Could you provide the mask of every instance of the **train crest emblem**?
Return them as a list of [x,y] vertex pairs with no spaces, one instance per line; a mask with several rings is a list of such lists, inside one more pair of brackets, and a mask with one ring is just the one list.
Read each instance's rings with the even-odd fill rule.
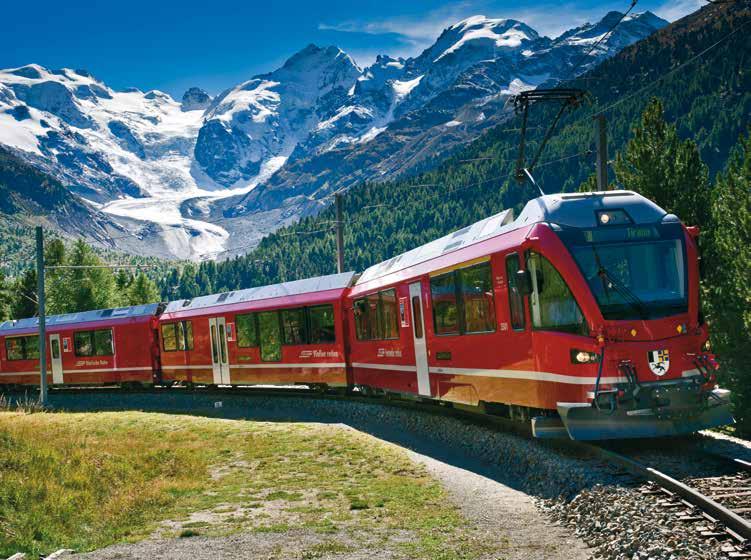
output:
[[661,376],[667,373],[670,365],[669,354],[669,350],[665,349],[648,352],[648,362],[650,370],[657,376]]

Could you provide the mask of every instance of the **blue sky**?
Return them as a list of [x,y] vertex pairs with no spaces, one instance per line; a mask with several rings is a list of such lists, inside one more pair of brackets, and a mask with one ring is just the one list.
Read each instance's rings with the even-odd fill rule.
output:
[[[157,88],[179,97],[186,88],[196,85],[214,94],[258,73],[273,70],[292,54],[312,42],[321,45],[335,44],[352,55],[360,65],[368,65],[378,53],[400,56],[413,56],[433,42],[443,28],[473,14],[520,19],[542,33],[553,37],[566,29],[601,17],[609,10],[625,11],[630,0],[565,2],[504,0],[274,0],[256,1],[135,0],[114,2],[38,0],[31,2],[5,2],[0,23],[0,68],[15,67],[34,62],[50,68],[70,67],[87,69],[115,89],[133,86],[146,90]],[[704,4],[703,0],[640,0],[634,11],[650,10],[672,21]]]

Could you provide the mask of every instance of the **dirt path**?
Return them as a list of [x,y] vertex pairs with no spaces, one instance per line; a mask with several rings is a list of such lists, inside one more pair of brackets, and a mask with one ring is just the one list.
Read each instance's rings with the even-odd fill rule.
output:
[[572,534],[570,529],[554,524],[538,510],[533,501],[528,495],[491,479],[466,469],[445,463],[413,451],[408,451],[411,458],[426,467],[431,475],[441,482],[469,522],[475,523],[490,538],[502,538],[507,544],[500,557],[510,560],[583,560],[591,557],[586,545]]

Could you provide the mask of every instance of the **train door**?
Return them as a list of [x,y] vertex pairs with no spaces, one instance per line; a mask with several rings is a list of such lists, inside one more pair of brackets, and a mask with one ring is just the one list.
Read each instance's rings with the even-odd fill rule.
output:
[[52,376],[53,384],[63,384],[64,382],[63,367],[61,349],[60,334],[50,334],[49,337]]
[[421,396],[431,396],[428,359],[424,323],[424,317],[421,293],[421,283],[417,282],[409,285],[412,316],[413,338],[414,343],[416,367],[418,386],[418,391]]
[[213,380],[214,384],[222,384],[227,385],[231,384],[229,363],[226,327],[226,322],[224,317],[218,317],[209,319],[211,346],[211,350],[213,373]]

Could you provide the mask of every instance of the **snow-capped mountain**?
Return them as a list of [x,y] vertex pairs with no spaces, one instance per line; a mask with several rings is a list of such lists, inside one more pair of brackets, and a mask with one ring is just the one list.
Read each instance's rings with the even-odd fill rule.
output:
[[153,254],[186,258],[217,258],[258,241],[264,234],[321,206],[315,201],[340,188],[365,180],[383,180],[410,171],[438,152],[446,152],[507,118],[503,103],[511,94],[578,74],[668,23],[649,12],[627,17],[605,41],[595,45],[622,15],[613,11],[598,22],[571,29],[554,40],[543,36],[521,21],[472,16],[444,30],[434,44],[417,57],[406,59],[380,55],[371,66],[362,69],[340,48],[309,45],[273,72],[257,76],[213,97],[199,88],[190,88],[179,102],[161,91],[115,90],[81,70],[49,70],[37,65],[0,71],[0,143],[69,187],[71,191],[133,232],[133,237],[113,244]]

